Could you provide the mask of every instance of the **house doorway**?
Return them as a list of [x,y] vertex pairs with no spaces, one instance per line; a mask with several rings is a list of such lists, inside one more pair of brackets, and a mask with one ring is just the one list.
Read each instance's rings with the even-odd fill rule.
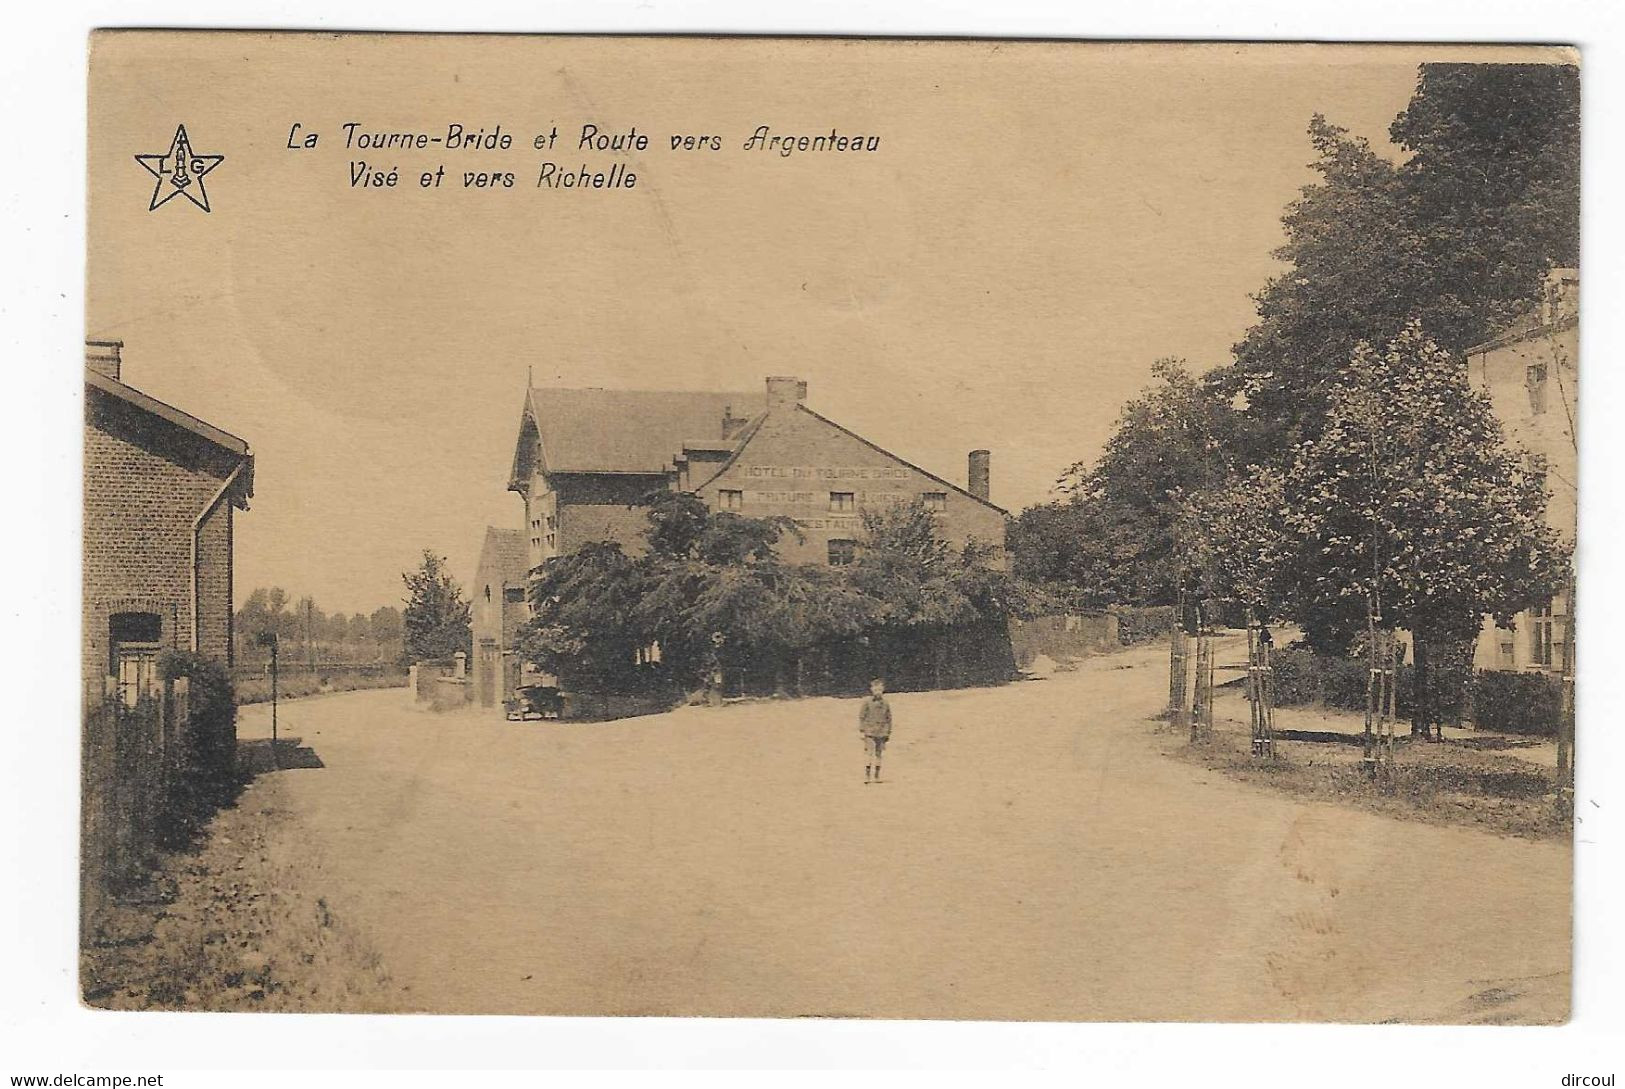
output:
[[110,619],[110,674],[116,679],[119,702],[126,707],[134,707],[142,699],[156,695],[159,685],[157,663],[161,647],[162,626],[160,617],[154,613],[115,613]]

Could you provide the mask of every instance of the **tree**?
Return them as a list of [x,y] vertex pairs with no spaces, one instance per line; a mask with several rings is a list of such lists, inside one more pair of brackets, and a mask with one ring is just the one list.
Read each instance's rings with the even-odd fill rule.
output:
[[571,682],[596,691],[619,691],[638,648],[652,642],[653,634],[639,623],[638,609],[647,589],[637,563],[625,555],[618,543],[591,542],[571,553],[548,560],[530,586],[532,616],[520,629],[516,649],[527,660],[553,675],[569,677]]
[[1427,338],[1414,321],[1381,350],[1360,344],[1330,394],[1328,418],[1318,438],[1299,447],[1283,483],[1282,506],[1293,554],[1285,568],[1293,607],[1305,624],[1337,627],[1349,636],[1373,609],[1378,627],[1409,629],[1413,634],[1416,669],[1413,733],[1424,734],[1435,724],[1429,651],[1474,638],[1486,614],[1508,623],[1512,614],[1559,593],[1567,574],[1568,549],[1545,521],[1544,467],[1538,459],[1508,446],[1486,396],[1472,388],[1456,357]]
[[1263,623],[1280,616],[1287,608],[1287,589],[1281,576],[1292,565],[1292,542],[1286,528],[1283,479],[1271,469],[1254,469],[1233,475],[1214,487],[1182,495],[1175,509],[1175,558],[1189,586],[1205,599],[1231,600],[1243,604]]
[[298,626],[298,618],[287,610],[289,595],[280,586],[253,590],[234,619],[234,632],[237,645],[237,660],[245,662],[259,662],[268,659],[268,654],[255,643],[261,633],[272,633],[283,639],[293,640]]
[[944,539],[937,515],[917,499],[908,503],[863,510],[863,544],[849,572],[850,585],[869,603],[868,635],[883,662],[902,663],[929,657],[934,685],[941,686],[954,649],[952,643],[982,625],[1003,625],[1015,608],[1017,594],[1012,577],[992,566],[990,549],[973,542],[957,552]]
[[1316,157],[1311,167],[1322,177],[1286,209],[1282,222],[1288,241],[1273,255],[1290,266],[1255,296],[1259,320],[1234,348],[1234,365],[1212,377],[1217,388],[1244,396],[1246,417],[1256,424],[1243,460],[1269,462],[1303,438],[1312,437],[1324,414],[1331,385],[1359,341],[1385,338],[1398,330],[1424,291],[1422,267],[1404,213],[1406,202],[1397,167],[1373,151],[1365,139],[1353,137],[1318,114],[1310,120],[1309,135]]
[[1290,267],[1256,295],[1259,320],[1236,347],[1234,364],[1210,376],[1215,388],[1247,398],[1246,428],[1238,432],[1244,461],[1281,463],[1296,442],[1315,439],[1340,370],[1359,342],[1386,343],[1414,319],[1445,350],[1460,351],[1509,325],[1536,300],[1545,270],[1578,261],[1579,81],[1575,67],[1551,65],[1422,64],[1416,92],[1389,132],[1408,157],[1396,165],[1318,114],[1309,122],[1319,182],[1307,187],[1282,218],[1288,241],[1274,254]]
[[1399,168],[1409,230],[1414,235],[1421,266],[1427,270],[1426,329],[1440,345],[1460,350],[1515,322],[1537,296],[1544,273],[1552,266],[1576,266],[1579,260],[1580,194],[1580,89],[1578,68],[1560,64],[1422,64],[1415,96],[1390,127],[1390,138],[1411,155]]
[[532,617],[521,630],[519,649],[524,656],[574,686],[613,692],[644,686],[710,687],[717,671],[742,682],[804,689],[807,662],[844,653],[840,648],[890,637],[928,640],[956,624],[1008,615],[1014,597],[1009,576],[991,569],[988,550],[973,546],[955,552],[942,539],[934,517],[919,501],[883,512],[866,511],[867,539],[856,563],[844,568],[786,563],[776,551],[780,540],[801,530],[788,518],[751,519],[728,512],[712,512],[694,496],[662,491],[647,498],[650,551],[634,559],[613,542],[595,542],[544,564],[531,587]]
[[403,657],[406,662],[447,658],[460,651],[468,655],[472,647],[470,604],[463,599],[459,586],[446,570],[445,559],[425,549],[419,567],[402,575],[407,591],[402,619],[404,631]]
[[1111,602],[1168,603],[1175,597],[1174,575],[1168,559],[1174,552],[1174,525],[1177,496],[1214,487],[1229,474],[1236,427],[1235,413],[1216,391],[1193,377],[1183,361],[1164,359],[1154,365],[1155,384],[1125,406],[1113,434],[1094,466],[1076,462],[1061,478],[1061,486],[1072,493],[1071,499],[1021,519],[1025,524],[1015,538],[1016,569],[1024,574],[1052,575],[1073,581],[1082,597],[1097,605]]

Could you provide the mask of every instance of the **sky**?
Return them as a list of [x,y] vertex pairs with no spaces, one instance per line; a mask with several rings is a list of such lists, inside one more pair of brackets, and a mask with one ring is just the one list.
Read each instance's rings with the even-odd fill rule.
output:
[[[365,612],[402,599],[401,575],[427,547],[469,582],[486,525],[521,526],[522,500],[506,489],[525,384],[759,391],[767,374],[806,378],[809,406],[922,467],[963,484],[968,450],[992,450],[992,500],[1012,511],[1043,500],[1068,464],[1093,458],[1158,358],[1182,357],[1199,370],[1221,363],[1255,317],[1250,297],[1276,272],[1282,210],[1312,178],[1306,126],[1316,111],[1387,150],[1386,127],[1411,96],[1418,60],[1469,54],[1462,48],[901,42],[365,37],[122,33],[97,36],[91,56],[87,337],[124,340],[124,380],[248,440],[256,455],[256,496],[237,522],[236,596],[275,584],[330,611]],[[149,212],[153,180],[133,156],[164,152],[182,122],[197,153],[226,156],[208,176],[209,214],[178,200]],[[511,151],[346,150],[347,121],[361,130],[444,134],[450,124],[512,135]],[[741,146],[764,123],[777,133],[878,135],[878,152],[782,156]],[[555,191],[534,186],[540,162],[636,172],[630,191]],[[648,136],[646,151],[578,152],[581,125]],[[395,189],[351,186],[355,161],[401,172]],[[462,170],[513,171],[514,188],[462,189]],[[672,153],[670,134],[719,135],[721,152]],[[418,176],[444,163],[443,189],[421,189]],[[535,151],[532,138],[557,126],[555,149]]]

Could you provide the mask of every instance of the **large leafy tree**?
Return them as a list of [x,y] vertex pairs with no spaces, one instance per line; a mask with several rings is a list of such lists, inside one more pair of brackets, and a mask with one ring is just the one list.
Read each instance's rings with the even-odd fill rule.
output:
[[[1299,620],[1349,636],[1365,625],[1368,605],[1380,626],[1409,629],[1414,638],[1419,694],[1430,692],[1429,653],[1472,639],[1487,614],[1506,622],[1512,614],[1556,594],[1567,575],[1567,549],[1545,520],[1544,467],[1537,458],[1508,446],[1486,396],[1471,387],[1456,357],[1426,337],[1414,321],[1381,349],[1359,344],[1329,395],[1329,412],[1320,435],[1299,447],[1283,482],[1281,509],[1291,541],[1291,558],[1280,565]],[[1418,698],[1412,729],[1423,734],[1432,725],[1430,700]]]
[[[545,564],[531,585],[532,618],[522,629],[519,648],[526,658],[578,685],[612,692],[649,680],[692,688],[709,683],[714,670],[776,679],[779,688],[804,687],[806,662],[819,650],[873,639],[893,650],[892,637],[928,639],[958,624],[1009,614],[1014,596],[1010,577],[992,569],[990,554],[976,546],[955,551],[944,542],[934,515],[917,502],[865,517],[870,529],[857,562],[845,568],[786,563],[777,552],[779,541],[800,531],[789,518],[754,519],[710,510],[694,496],[662,492],[647,498],[649,552],[633,559],[611,542],[594,543]],[[629,668],[641,650],[659,648],[659,668],[641,671]]]
[[862,547],[848,573],[850,584],[870,606],[873,620],[865,632],[878,665],[892,669],[925,656],[930,661],[933,683],[940,685],[952,664],[952,640],[983,625],[1003,623],[1020,608],[1022,595],[1013,577],[993,564],[990,550],[974,541],[956,550],[945,540],[937,514],[918,501],[864,510]]
[[1339,372],[1359,342],[1384,343],[1415,317],[1440,347],[1458,351],[1503,329],[1537,298],[1543,272],[1578,260],[1579,84],[1577,68],[1557,65],[1426,64],[1420,68],[1416,92],[1389,132],[1403,154],[1397,163],[1376,153],[1368,143],[1316,115],[1308,127],[1319,180],[1306,188],[1282,218],[1288,240],[1275,254],[1289,267],[1256,296],[1259,320],[1235,348],[1235,363],[1211,376],[1217,388],[1247,397],[1243,460],[1281,462],[1296,441],[1316,437]]
[[1154,365],[1155,384],[1126,405],[1100,457],[1092,466],[1081,462],[1070,467],[1059,482],[1070,498],[1022,513],[1010,542],[1017,574],[1041,582],[1070,582],[1076,590],[1069,596],[1085,605],[1116,602],[1165,603],[1174,599],[1176,578],[1169,561],[1175,546],[1176,498],[1183,493],[1210,488],[1225,479],[1230,470],[1236,418],[1228,403],[1177,360],[1160,360]]
[[470,604],[462,597],[460,588],[447,569],[445,558],[425,549],[418,567],[401,575],[407,591],[402,618],[404,633],[403,657],[409,661],[429,660],[449,657],[459,651],[471,653],[472,644]]
[[639,615],[646,589],[644,574],[638,562],[627,556],[616,542],[589,542],[573,552],[547,561],[530,584],[531,617],[518,632],[517,649],[524,658],[552,674],[570,673],[578,683],[601,688],[623,675],[636,650],[654,637]]
[[1547,268],[1578,265],[1580,218],[1580,88],[1578,68],[1566,65],[1449,63],[1422,65],[1415,95],[1390,128],[1390,138],[1410,155],[1398,169],[1405,202],[1404,215],[1425,280],[1417,303],[1425,307],[1427,331],[1442,347],[1460,349],[1487,337],[1517,319],[1537,293]]
[[[1225,582],[1242,574],[1202,565],[1233,554],[1191,535],[1194,530],[1235,546],[1240,514],[1259,507],[1246,489],[1274,479],[1249,466],[1284,472],[1304,444],[1317,444],[1359,345],[1391,343],[1415,320],[1440,351],[1457,352],[1512,323],[1536,300],[1544,271],[1578,261],[1579,85],[1577,68],[1559,65],[1430,64],[1421,66],[1414,96],[1389,131],[1401,154],[1391,159],[1319,114],[1310,120],[1316,178],[1282,216],[1287,241],[1275,254],[1287,267],[1255,296],[1259,319],[1235,347],[1233,362],[1197,380],[1176,365],[1160,365],[1160,384],[1130,404],[1097,463],[1074,465],[1063,479],[1072,499],[1029,509],[1011,524],[1014,567],[1023,577],[1072,585],[1074,601],[1169,601],[1177,567],[1195,564]],[[1290,591],[1313,639],[1343,640],[1348,604],[1283,569],[1271,592]]]

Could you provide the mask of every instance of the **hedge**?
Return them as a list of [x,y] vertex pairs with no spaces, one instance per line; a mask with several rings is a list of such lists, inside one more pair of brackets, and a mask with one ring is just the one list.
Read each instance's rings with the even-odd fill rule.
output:
[[[1475,672],[1470,695],[1471,717],[1479,728],[1502,732],[1554,736],[1562,708],[1562,682],[1548,674],[1482,670]],[[1318,656],[1305,649],[1277,650],[1272,656],[1275,702],[1278,707],[1317,704],[1338,709],[1365,712],[1368,665],[1364,659]],[[1415,667],[1408,664],[1401,666],[1396,696],[1397,714],[1403,719],[1411,714]],[[1441,688],[1437,694],[1443,712],[1449,712],[1453,694]]]
[[1561,679],[1548,674],[1501,671],[1479,671],[1476,677],[1473,706],[1476,724],[1479,728],[1511,733],[1555,736],[1562,713],[1563,694]]

